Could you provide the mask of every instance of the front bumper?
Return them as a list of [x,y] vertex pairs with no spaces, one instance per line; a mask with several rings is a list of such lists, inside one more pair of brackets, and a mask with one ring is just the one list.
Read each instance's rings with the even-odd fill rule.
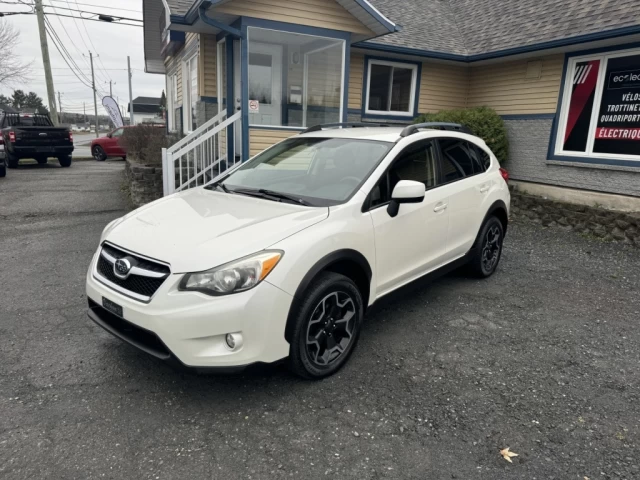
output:
[[[87,275],[86,285],[90,318],[104,329],[125,341],[148,353],[164,360],[176,359],[185,366],[200,369],[234,370],[258,363],[273,363],[289,356],[289,344],[284,337],[286,322],[293,297],[265,281],[252,290],[228,296],[212,297],[197,292],[180,292],[177,287],[183,275],[171,275],[162,285],[149,303],[145,304],[121,294],[99,282],[93,275],[97,256],[93,259]],[[244,340],[241,347],[233,351],[226,345],[225,336],[230,333],[240,333]],[[102,307],[103,297],[123,307],[123,318],[116,316]]]

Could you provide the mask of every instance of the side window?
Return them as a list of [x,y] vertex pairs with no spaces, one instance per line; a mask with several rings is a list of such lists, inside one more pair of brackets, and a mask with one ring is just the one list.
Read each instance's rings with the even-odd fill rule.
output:
[[115,138],[117,138],[123,135],[124,130],[123,128],[119,128],[112,133],[112,137]]
[[471,147],[468,142],[455,138],[442,138],[439,140],[444,162],[445,160],[457,166],[456,170],[463,173],[463,176],[471,176],[478,172],[474,172],[474,161],[470,153]]
[[396,158],[390,170],[383,176],[378,184],[371,192],[371,207],[381,205],[389,202],[393,191],[398,182],[402,180],[412,180],[424,183],[427,190],[437,186],[437,177],[435,147],[433,141],[426,141],[424,142],[418,142],[408,147]]
[[480,163],[483,168],[483,172],[489,169],[491,165],[491,159],[489,154],[483,149],[477,146],[474,146]]

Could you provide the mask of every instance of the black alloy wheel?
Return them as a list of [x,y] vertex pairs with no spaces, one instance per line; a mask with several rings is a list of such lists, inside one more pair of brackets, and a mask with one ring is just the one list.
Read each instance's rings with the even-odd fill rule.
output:
[[309,379],[321,379],[338,371],[346,362],[354,350],[358,340],[364,314],[362,295],[353,281],[345,276],[331,272],[322,272],[306,290],[306,294],[294,308],[292,312],[295,323],[291,336],[291,348],[289,360],[290,367],[296,374]]
[[347,350],[354,337],[356,318],[356,304],[349,294],[343,291],[335,291],[328,295],[319,302],[308,323],[306,345],[307,355],[316,366],[321,368],[329,366],[338,361]]
[[101,146],[96,146],[94,147],[93,148],[93,156],[96,161],[104,161],[108,158],[105,152]]
[[504,236],[504,227],[498,218],[491,216],[484,224],[474,246],[475,254],[470,263],[471,271],[480,278],[486,278],[492,275],[496,270],[500,261],[502,252]]

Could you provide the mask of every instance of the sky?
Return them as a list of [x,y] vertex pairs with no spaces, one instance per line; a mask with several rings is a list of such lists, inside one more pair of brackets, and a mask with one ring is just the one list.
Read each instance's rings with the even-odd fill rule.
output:
[[[43,0],[45,12],[75,15],[76,19],[47,15],[48,20],[64,45],[87,78],[91,78],[89,51],[93,52],[98,94],[98,113],[107,114],[101,103],[102,93],[108,94],[110,79],[113,83],[113,95],[127,111],[129,96],[127,77],[127,55],[131,56],[131,65],[133,72],[133,97],[144,96],[159,97],[165,88],[165,79],[163,75],[144,73],[143,28],[110,23],[78,20],[79,14],[62,8],[141,19],[142,0],[136,0],[63,0]],[[17,51],[26,63],[33,62],[26,82],[15,86],[20,89],[37,93],[47,106],[47,94],[36,15],[11,15],[0,20],[12,24],[20,33],[20,45]],[[61,93],[63,111],[83,114],[85,102],[88,115],[94,112],[92,90],[77,80],[49,38],[49,46],[55,91]],[[33,0],[0,0],[0,12],[31,11],[31,7],[17,3],[33,4]],[[0,93],[9,96],[15,87],[3,85],[0,89]],[[97,6],[105,3],[109,6]],[[46,5],[59,8],[50,8]]]

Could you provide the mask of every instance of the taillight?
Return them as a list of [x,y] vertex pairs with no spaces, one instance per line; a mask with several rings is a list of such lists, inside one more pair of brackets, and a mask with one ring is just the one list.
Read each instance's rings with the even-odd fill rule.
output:
[[72,144],[73,142],[73,133],[71,132],[69,132],[69,140]]
[[16,136],[14,131],[10,131],[9,134],[9,140],[11,143],[15,143],[16,141]]
[[499,169],[499,170],[502,177],[505,181],[507,184],[509,181],[509,173],[506,169],[502,168]]

